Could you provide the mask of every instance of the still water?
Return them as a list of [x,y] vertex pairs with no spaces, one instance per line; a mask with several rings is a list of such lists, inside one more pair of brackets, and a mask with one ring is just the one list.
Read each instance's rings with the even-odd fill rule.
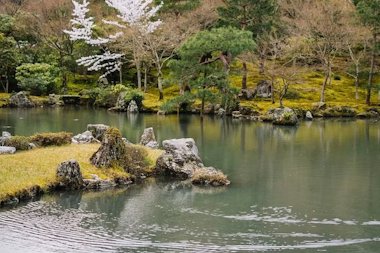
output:
[[154,115],[132,115],[112,113],[102,110],[67,108],[43,108],[29,110],[11,109],[0,109],[0,128],[16,135],[31,135],[37,132],[67,131],[76,134],[84,131],[88,123],[103,123],[118,127],[126,138],[133,142],[138,142],[144,128],[153,126],[159,141],[172,138],[191,137],[195,139],[205,165],[217,167],[230,176],[231,185],[225,188],[209,188],[193,187],[183,182],[149,179],[139,185],[107,191],[86,193],[76,192],[45,195],[38,200],[0,209],[0,252],[217,252],[380,252],[380,122],[363,120],[338,119],[303,122],[297,127],[277,127],[265,123],[206,117],[202,122],[194,115],[173,115],[161,117]]

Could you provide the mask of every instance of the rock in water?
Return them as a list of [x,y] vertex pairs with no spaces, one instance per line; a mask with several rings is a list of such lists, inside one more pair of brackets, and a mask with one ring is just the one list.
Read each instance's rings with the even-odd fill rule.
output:
[[203,166],[201,159],[198,154],[198,150],[195,144],[194,139],[190,138],[184,139],[177,139],[167,140],[163,141],[163,146],[166,152],[158,157],[156,164],[156,167],[159,172],[163,174],[167,174],[178,177],[183,178],[191,178],[194,174],[195,169],[199,168]]
[[148,144],[150,142],[155,142],[156,140],[153,128],[152,127],[144,129],[144,132],[142,136],[141,137],[140,141],[140,145],[144,145],[144,146]]
[[118,110],[123,111],[127,110],[126,102],[125,101],[125,97],[127,93],[126,92],[122,92],[120,93],[115,106]]
[[83,183],[82,175],[81,170],[79,164],[76,160],[72,159],[71,160],[64,162],[60,163],[57,168],[57,176],[61,181],[61,186],[71,189],[79,189],[82,187]]
[[90,131],[95,138],[100,141],[102,141],[104,133],[109,129],[109,127],[108,125],[100,124],[88,124],[87,127],[87,131]]
[[9,100],[9,106],[12,107],[33,107],[35,106],[29,99],[22,90],[16,94],[10,97]]
[[287,107],[283,108],[278,108],[274,109],[273,114],[273,124],[280,125],[295,125],[299,122],[297,117],[294,111],[291,109]]
[[127,111],[131,113],[138,113],[139,111],[139,109],[135,101],[133,100],[131,101],[130,102],[128,106]]
[[305,118],[307,119],[305,120],[313,120],[313,117],[311,112],[309,111],[307,111],[306,114]]
[[99,168],[109,168],[113,166],[113,165],[117,165],[123,167],[125,163],[126,147],[119,130],[111,126],[105,133],[102,142],[101,147],[93,155],[90,159],[91,164],[92,164]]

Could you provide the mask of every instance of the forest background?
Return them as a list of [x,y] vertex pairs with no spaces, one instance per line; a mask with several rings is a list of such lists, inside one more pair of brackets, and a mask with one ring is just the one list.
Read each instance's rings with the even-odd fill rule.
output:
[[[126,102],[134,100],[146,111],[189,111],[196,108],[201,114],[207,110],[207,105],[217,104],[231,112],[244,106],[260,113],[279,105],[309,109],[313,102],[324,102],[336,106],[346,105],[363,111],[379,104],[380,94],[378,62],[380,23],[380,0],[190,0],[137,1],[103,0],[78,1],[87,20],[90,33],[87,38],[73,36],[72,30],[84,28],[78,21],[79,16],[73,15],[74,3],[69,0],[0,0],[0,88],[3,92],[0,97],[4,104],[10,93],[25,89],[30,95],[45,96],[51,93],[62,94],[80,94],[89,98],[92,104],[99,106],[113,107],[122,92],[127,94]],[[267,84],[267,93],[260,93],[261,84]]]

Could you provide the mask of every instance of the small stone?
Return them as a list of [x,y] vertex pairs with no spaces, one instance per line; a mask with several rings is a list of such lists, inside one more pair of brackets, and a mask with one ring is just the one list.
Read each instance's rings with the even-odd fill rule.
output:
[[221,117],[225,116],[226,114],[226,110],[225,110],[222,108],[221,107],[218,111],[218,115]]
[[36,145],[33,143],[29,143],[28,146],[28,150],[31,150],[36,148]]
[[313,120],[313,116],[311,112],[309,111],[307,111],[306,114],[305,118],[307,119],[305,120]]
[[148,142],[145,146],[153,149],[158,149],[159,147],[159,145],[157,141],[152,141]]
[[161,110],[160,109],[157,113],[157,115],[164,115],[167,113],[165,111]]

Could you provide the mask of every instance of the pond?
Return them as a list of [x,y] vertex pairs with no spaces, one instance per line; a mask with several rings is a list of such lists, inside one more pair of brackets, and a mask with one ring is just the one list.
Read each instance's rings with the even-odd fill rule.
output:
[[202,122],[197,115],[177,115],[161,116],[144,114],[130,115],[91,109],[69,108],[39,108],[30,110],[16,109],[0,109],[0,128],[15,135],[31,135],[37,132],[67,131],[76,134],[84,131],[88,123],[102,123],[118,127],[126,138],[132,142],[138,142],[144,128],[153,127],[159,141],[172,138],[191,137],[195,139],[205,166],[215,166],[228,175],[232,185],[225,188],[211,188],[193,187],[178,181],[151,179],[130,187],[100,192],[84,193],[80,192],[58,193],[41,196],[38,200],[0,209],[0,252],[267,252],[380,252],[380,126],[378,121],[346,119],[318,120],[303,122],[297,127],[280,127],[265,123],[206,116]]

